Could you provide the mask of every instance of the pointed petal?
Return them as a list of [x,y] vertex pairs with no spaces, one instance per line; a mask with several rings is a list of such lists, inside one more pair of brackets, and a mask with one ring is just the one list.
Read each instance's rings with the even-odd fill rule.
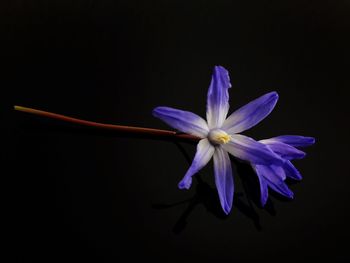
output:
[[277,165],[281,165],[285,162],[280,157],[268,148],[269,147],[253,139],[243,135],[237,134],[231,135],[231,141],[226,144],[222,145],[224,149],[234,156],[238,158],[252,163],[259,164],[271,165],[273,164]]
[[258,176],[262,176],[265,180],[267,184],[271,189],[288,198],[293,198],[293,193],[288,187],[286,183],[282,180],[280,175],[278,173],[280,172],[276,170],[276,167],[270,166],[260,165],[256,165],[256,169]]
[[228,104],[229,97],[228,90],[231,86],[229,75],[228,71],[224,68],[220,66],[215,66],[214,69],[210,86],[208,91],[207,100],[207,118],[208,124],[210,129],[217,128],[221,127],[227,115],[229,108],[229,102]]
[[269,139],[265,139],[267,140],[260,140],[261,143],[268,145],[269,148],[284,159],[290,160],[297,159],[301,159],[305,157],[306,153],[297,149],[294,147],[290,145],[280,142]]
[[279,136],[268,139],[271,141],[283,142],[282,143],[288,144],[295,147],[305,147],[313,145],[315,142],[315,138],[311,137],[300,136],[296,135],[282,135],[284,136]]
[[185,189],[183,188],[189,189],[191,185],[192,181],[192,176],[198,172],[201,169],[209,162],[213,155],[215,150],[215,147],[211,145],[208,139],[204,139],[200,140],[197,146],[197,150],[193,161],[190,167],[183,178],[179,183],[178,186],[181,189]]
[[274,174],[284,181],[286,179],[286,175],[285,171],[282,166],[272,165],[270,165],[270,167],[274,172]]
[[261,172],[257,170],[255,165],[252,165],[253,169],[255,170],[259,181],[260,189],[260,202],[262,207],[264,207],[268,199],[268,189],[267,184],[265,178],[259,173]]
[[278,94],[275,92],[270,92],[254,100],[232,113],[225,121],[222,128],[229,134],[239,133],[248,129],[254,126],[268,116],[275,106],[277,102],[278,98]]
[[223,147],[217,147],[215,151],[213,159],[214,161],[214,167],[215,181],[218,192],[221,205],[225,213],[227,214],[231,211],[233,199],[234,187],[232,172],[231,163],[228,153],[221,148]]
[[184,111],[168,107],[158,107],[153,110],[153,116],[157,117],[166,123],[170,126],[182,132],[203,138],[207,135],[209,130],[206,121],[202,118],[192,112]]
[[295,180],[301,180],[302,178],[301,174],[300,173],[290,161],[286,161],[283,167],[285,171],[287,177],[291,178]]

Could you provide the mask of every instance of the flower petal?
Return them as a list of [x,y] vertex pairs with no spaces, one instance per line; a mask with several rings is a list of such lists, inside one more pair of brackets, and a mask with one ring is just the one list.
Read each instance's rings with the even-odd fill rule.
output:
[[231,141],[227,143],[222,145],[224,149],[234,156],[240,159],[256,164],[261,164],[270,165],[274,164],[277,165],[281,165],[285,162],[282,159],[265,145],[261,143],[256,141],[253,139],[243,135],[237,134],[231,135]]
[[282,180],[280,175],[278,174],[279,172],[274,166],[256,165],[256,171],[258,176],[264,178],[267,184],[271,189],[288,198],[293,198],[293,193],[288,187],[286,183]]
[[231,86],[229,75],[228,71],[224,68],[220,66],[215,66],[212,76],[211,84],[210,84],[207,96],[207,118],[208,124],[210,129],[216,128],[220,128],[224,122],[228,112],[229,108],[229,102],[228,104],[229,97],[228,90]]
[[228,214],[232,207],[234,188],[233,178],[232,173],[231,162],[228,153],[221,148],[223,147],[217,147],[214,154],[213,158],[214,162],[214,167],[215,181],[218,192],[221,205],[225,213]]
[[207,135],[209,131],[208,126],[205,120],[192,112],[184,111],[168,107],[158,107],[153,110],[153,116],[157,117],[166,123],[170,126],[182,132],[186,133],[203,138]]
[[286,179],[286,174],[282,166],[272,165],[270,165],[270,168],[275,172],[273,173],[281,179],[284,180]]
[[286,173],[285,173],[283,168],[282,167],[282,166],[275,165],[271,165],[270,164],[269,169],[273,171],[273,174],[279,178],[284,181],[285,179],[286,181]]
[[300,173],[290,161],[286,161],[283,167],[285,171],[287,177],[291,178],[295,180],[301,180],[302,178],[301,174]]
[[269,139],[265,139],[267,140],[262,140],[258,141],[269,146],[269,148],[284,159],[290,160],[297,159],[301,159],[305,157],[306,153],[297,149],[294,147],[290,145],[280,142]]
[[277,102],[278,98],[278,94],[275,92],[270,92],[254,100],[232,113],[225,121],[222,127],[226,132],[230,134],[239,133],[248,129],[254,126],[261,121],[267,116],[268,116],[275,106]]
[[211,145],[208,139],[204,139],[200,140],[197,146],[197,150],[193,161],[190,167],[183,178],[179,183],[178,186],[181,189],[185,189],[183,188],[189,189],[191,185],[192,181],[192,176],[196,173],[201,169],[209,162],[213,155],[215,150],[215,147]]
[[315,142],[315,138],[311,137],[300,136],[296,135],[282,135],[284,136],[279,136],[268,139],[271,141],[283,142],[282,143],[288,144],[295,147],[305,147],[313,145]]
[[260,172],[258,172],[255,165],[253,163],[252,166],[254,170],[255,170],[259,181],[260,189],[260,202],[262,207],[264,207],[268,199],[268,189],[266,181],[264,177],[260,175]]

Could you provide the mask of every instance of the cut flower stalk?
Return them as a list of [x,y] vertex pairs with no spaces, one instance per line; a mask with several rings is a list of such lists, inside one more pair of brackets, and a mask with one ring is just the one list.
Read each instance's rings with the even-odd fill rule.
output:
[[118,125],[101,123],[71,117],[60,114],[50,112],[31,108],[22,106],[15,105],[14,108],[15,110],[28,113],[35,115],[58,120],[75,124],[107,130],[111,130],[130,134],[134,134],[145,135],[157,138],[162,138],[178,140],[190,142],[199,142],[200,138],[192,135],[181,133],[174,131],[158,129],[139,127]]

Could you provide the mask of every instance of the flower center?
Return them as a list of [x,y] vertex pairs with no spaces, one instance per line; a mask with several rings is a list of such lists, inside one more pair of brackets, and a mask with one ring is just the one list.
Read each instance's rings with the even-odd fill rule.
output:
[[208,139],[212,144],[216,145],[220,144],[224,144],[228,143],[231,139],[231,136],[224,131],[219,129],[214,129],[210,131],[208,135]]

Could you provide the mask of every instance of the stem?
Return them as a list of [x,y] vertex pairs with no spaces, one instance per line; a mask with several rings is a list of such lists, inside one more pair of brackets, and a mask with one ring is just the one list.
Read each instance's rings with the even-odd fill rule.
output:
[[192,142],[197,142],[200,138],[192,135],[180,133],[173,131],[157,129],[149,128],[138,127],[117,125],[100,123],[91,121],[84,120],[63,115],[31,108],[20,106],[15,105],[14,108],[15,110],[32,114],[45,117],[52,119],[55,119],[63,121],[81,125],[91,127],[108,130],[112,130],[126,133],[131,134],[135,134],[146,135],[157,138],[178,139],[183,141]]

